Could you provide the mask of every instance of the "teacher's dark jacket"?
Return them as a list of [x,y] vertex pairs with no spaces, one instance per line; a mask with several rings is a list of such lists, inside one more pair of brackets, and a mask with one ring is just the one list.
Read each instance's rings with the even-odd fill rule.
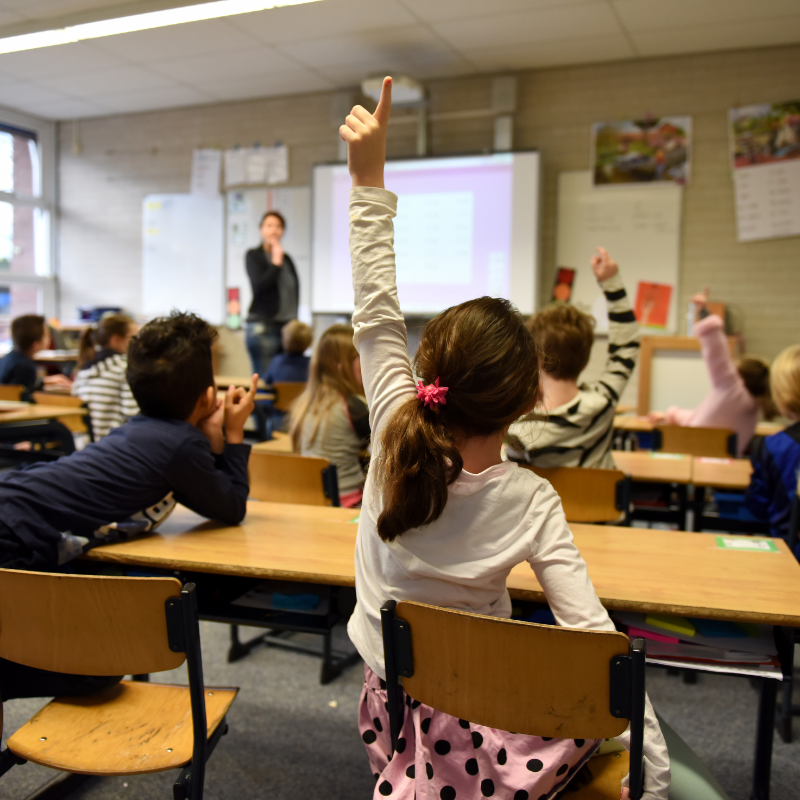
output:
[[[252,285],[253,297],[248,316],[257,318],[264,321],[286,322],[296,317],[299,298],[299,283],[295,266],[290,256],[284,252],[283,263],[279,267],[273,264],[270,257],[262,246],[246,251],[246,267],[249,279]],[[291,276],[294,293],[291,304],[295,312],[285,319],[276,319],[280,306],[280,288],[279,283],[281,270],[287,270]]]

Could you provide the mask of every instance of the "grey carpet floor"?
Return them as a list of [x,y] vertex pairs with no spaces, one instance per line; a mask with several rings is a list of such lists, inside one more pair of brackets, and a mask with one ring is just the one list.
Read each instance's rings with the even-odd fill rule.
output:
[[[260,648],[233,666],[226,663],[228,627],[204,622],[202,628],[205,677],[207,685],[236,685],[242,689],[229,715],[230,733],[221,740],[209,763],[205,795],[210,800],[307,800],[313,797],[328,800],[370,799],[374,785],[356,726],[356,706],[361,684],[361,666],[356,666],[328,686],[319,685],[320,661],[313,657],[271,648]],[[707,764],[733,800],[749,800],[758,695],[747,679],[701,673],[696,685],[685,685],[680,678],[654,668],[648,670],[648,690],[655,707]],[[70,795],[77,800],[126,799],[131,800],[169,800],[176,772],[129,778],[92,779]],[[795,723],[798,739],[788,746],[775,736],[772,787],[773,800],[800,797],[800,718]],[[15,768],[0,779],[0,798],[11,800],[24,797],[51,778],[54,772],[28,763]],[[4,704],[6,734],[27,720],[43,703],[38,700],[15,700]],[[184,669],[153,676],[153,680],[186,683]],[[338,647],[351,648],[343,631],[338,631]]]

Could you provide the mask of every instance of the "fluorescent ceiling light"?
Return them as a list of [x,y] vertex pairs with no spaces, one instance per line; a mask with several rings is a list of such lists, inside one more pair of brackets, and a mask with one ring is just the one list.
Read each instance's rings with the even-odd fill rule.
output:
[[263,0],[215,0],[215,1],[81,24],[0,39],[0,54],[40,48],[114,35],[163,27],[184,23],[213,19],[281,7],[299,5],[320,0],[274,0],[270,3]]

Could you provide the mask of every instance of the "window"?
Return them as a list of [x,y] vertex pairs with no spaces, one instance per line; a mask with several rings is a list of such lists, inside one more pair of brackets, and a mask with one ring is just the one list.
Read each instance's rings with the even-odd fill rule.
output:
[[53,266],[51,220],[54,196],[54,141],[52,124],[0,110],[0,355],[10,348],[10,322],[15,316],[34,313],[51,317],[55,310],[55,282]]

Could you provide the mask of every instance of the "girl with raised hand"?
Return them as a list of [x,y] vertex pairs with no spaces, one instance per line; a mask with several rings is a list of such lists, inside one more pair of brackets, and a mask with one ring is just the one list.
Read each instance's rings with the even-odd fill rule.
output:
[[[393,227],[397,197],[384,188],[385,139],[391,101],[391,78],[386,78],[375,115],[356,105],[339,132],[346,142],[353,187],[350,197],[350,239],[355,297],[354,326],[373,436],[373,457],[365,487],[355,554],[357,604],[347,630],[365,662],[365,681],[359,706],[359,726],[376,779],[375,797],[429,800],[491,796],[524,800],[552,797],[593,753],[598,742],[512,734],[463,721],[415,702],[407,706],[399,746],[392,759],[379,608],[388,600],[412,600],[475,613],[509,617],[512,609],[505,578],[518,562],[530,562],[559,625],[609,631],[615,628],[598,599],[567,524],[558,496],[547,482],[514,463],[501,461],[501,444],[510,423],[533,408],[538,399],[538,361],[535,343],[516,310],[506,300],[484,297],[447,309],[427,324],[413,363],[420,382],[415,383],[407,354],[406,330],[396,291]],[[666,800],[669,784],[669,761],[662,733],[648,700],[645,739],[645,799]]]

